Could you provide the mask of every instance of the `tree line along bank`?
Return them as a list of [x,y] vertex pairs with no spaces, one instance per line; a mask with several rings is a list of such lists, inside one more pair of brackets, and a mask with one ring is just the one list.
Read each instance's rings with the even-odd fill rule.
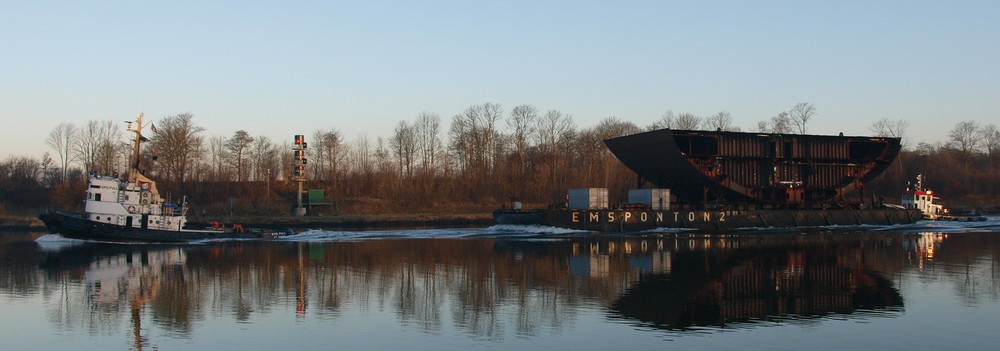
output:
[[[611,116],[588,128],[577,127],[572,116],[557,110],[542,112],[530,105],[519,105],[507,112],[498,104],[475,104],[453,117],[446,130],[437,114],[422,112],[415,119],[398,122],[389,137],[357,136],[349,140],[338,129],[320,129],[307,136],[308,188],[324,189],[331,206],[316,211],[330,213],[453,213],[489,211],[515,198],[529,204],[542,205],[563,200],[567,188],[607,187],[614,201],[636,185],[636,177],[603,146],[604,139],[660,128],[739,131],[731,115],[725,111],[706,117],[668,111],[653,123],[643,127]],[[290,146],[239,129],[229,136],[208,135],[189,112],[155,120],[156,132],[149,132],[139,167],[177,200],[185,195],[197,213],[285,214],[293,207],[295,188],[290,180],[294,159]],[[106,174],[125,173],[129,147],[120,124],[110,121],[90,121],[82,125],[64,123],[54,127],[44,143],[51,150],[40,158],[10,156],[0,164],[0,213],[13,213],[47,207],[72,209],[82,205],[87,169]],[[957,123],[948,133],[948,143],[907,145],[890,169],[867,189],[888,199],[896,198],[908,180],[918,173],[925,175],[929,186],[950,201],[950,207],[994,208],[1000,187],[997,170],[1000,147],[1000,131],[992,124],[981,126],[972,120]],[[759,122],[747,131],[790,134],[807,132],[808,122],[817,115],[814,105],[801,103]],[[907,121],[883,119],[873,122],[869,128],[874,136],[905,137]]]

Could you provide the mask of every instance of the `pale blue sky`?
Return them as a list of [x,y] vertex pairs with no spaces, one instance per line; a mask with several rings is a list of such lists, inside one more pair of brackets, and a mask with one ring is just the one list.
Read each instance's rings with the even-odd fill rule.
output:
[[646,127],[668,110],[707,116],[725,109],[745,131],[799,102],[814,103],[818,113],[809,126],[809,133],[867,135],[870,123],[883,117],[910,121],[909,143],[947,141],[947,132],[961,119],[1000,125],[1000,1],[500,1],[496,2],[450,1],[261,2],[251,1],[3,1],[0,7],[0,116],[6,124],[0,133],[0,155],[39,155],[48,150],[42,140],[58,123],[133,119],[141,112],[151,119],[190,111],[208,135],[230,136],[237,128],[281,142],[320,129],[338,128],[352,142],[357,134],[388,136],[400,120],[414,120],[422,110],[439,114],[446,129],[452,117],[472,104],[499,103],[508,111],[518,104],[532,104],[542,111],[556,109],[572,115],[578,127],[590,127],[609,115]]

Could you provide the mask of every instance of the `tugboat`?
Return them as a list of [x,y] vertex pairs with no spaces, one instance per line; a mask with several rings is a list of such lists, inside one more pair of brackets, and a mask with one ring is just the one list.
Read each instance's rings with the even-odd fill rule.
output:
[[186,228],[188,207],[186,197],[178,204],[162,199],[154,181],[148,178],[140,172],[138,165],[140,144],[147,139],[141,135],[145,127],[141,113],[134,123],[128,122],[127,131],[134,133],[133,146],[127,180],[114,176],[103,176],[94,171],[90,173],[84,213],[49,210],[38,215],[51,233],[74,239],[121,242],[179,242],[221,239],[253,239],[276,238],[295,234],[291,229],[272,227],[244,227],[239,224],[228,226],[213,222],[210,228]]
[[911,209],[919,209],[925,219],[938,219],[948,214],[944,208],[940,197],[935,196],[933,191],[924,187],[923,182],[923,176],[919,173],[916,178],[916,182],[914,185],[907,182],[907,186],[901,197],[901,204],[904,208]]
[[940,197],[936,196],[934,192],[923,185],[923,176],[919,173],[916,178],[916,184],[908,184],[901,197],[901,205],[907,209],[917,209],[921,211],[924,219],[936,220],[959,221],[985,221],[986,217],[974,212],[962,214],[952,214],[949,210],[944,207]]

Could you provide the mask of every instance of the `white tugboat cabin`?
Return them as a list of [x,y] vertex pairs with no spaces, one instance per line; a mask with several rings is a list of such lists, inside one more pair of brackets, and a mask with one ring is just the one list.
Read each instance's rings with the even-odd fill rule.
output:
[[115,177],[92,175],[90,179],[85,206],[85,212],[92,221],[143,229],[182,230],[186,224],[186,214],[187,210],[186,201],[182,201],[180,205],[163,201],[156,190],[155,183],[139,174],[135,182],[123,181]]

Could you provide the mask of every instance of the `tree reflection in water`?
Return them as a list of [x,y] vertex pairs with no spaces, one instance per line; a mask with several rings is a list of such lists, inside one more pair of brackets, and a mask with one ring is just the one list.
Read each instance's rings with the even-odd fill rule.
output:
[[[895,316],[905,303],[892,280],[906,267],[922,267],[929,260],[960,260],[999,247],[989,235],[903,234],[866,232],[820,232],[804,234],[740,235],[664,234],[655,235],[533,238],[391,239],[316,242],[256,241],[170,246],[88,244],[44,252],[34,259],[42,274],[22,281],[40,280],[51,322],[69,329],[86,328],[98,333],[133,327],[137,349],[151,343],[141,335],[149,323],[174,337],[192,337],[197,323],[213,316],[221,316],[247,324],[272,313],[329,323],[370,311],[392,311],[403,328],[438,334],[454,328],[484,339],[499,339],[511,333],[529,338],[545,330],[559,330],[572,323],[582,311],[605,308],[610,318],[646,326],[682,331],[698,327],[750,326],[759,321],[779,322],[835,315],[839,318]],[[18,265],[4,264],[3,275],[34,274]]]

